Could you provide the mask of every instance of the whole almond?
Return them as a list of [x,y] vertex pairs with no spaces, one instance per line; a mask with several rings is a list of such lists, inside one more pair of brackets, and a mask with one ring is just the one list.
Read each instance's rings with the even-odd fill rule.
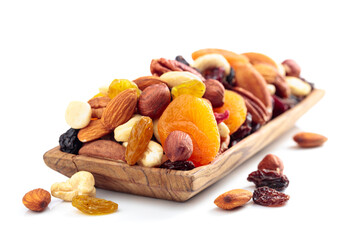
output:
[[39,188],[28,192],[28,193],[25,194],[22,200],[23,204],[29,209],[33,211],[39,212],[43,211],[47,207],[51,200],[51,196],[49,192],[43,189]]
[[208,99],[211,103],[213,108],[215,108],[223,106],[225,99],[225,89],[223,85],[218,81],[213,79],[210,79],[205,81],[206,90],[204,96],[203,94],[203,98]]
[[104,127],[110,130],[114,130],[118,126],[124,123],[130,119],[133,115],[135,111],[137,103],[137,94],[136,89],[131,88],[125,90],[120,93],[109,102],[104,110],[101,119],[102,124],[103,123]]
[[155,119],[159,118],[170,102],[171,100],[171,94],[169,89],[166,84],[161,83],[163,84],[155,84],[148,87],[142,92],[139,98],[138,105],[138,111],[141,115],[151,117],[149,118]]
[[167,83],[163,81],[157,76],[142,76],[144,77],[140,77],[132,81],[138,86],[138,88],[142,91],[149,86],[156,84],[160,84],[162,83],[166,84]]
[[119,161],[125,161],[125,147],[118,143],[114,141],[108,140],[97,140],[85,144],[81,147],[79,151],[79,155],[83,155],[92,157],[96,157],[109,159]]
[[284,166],[282,160],[277,156],[273,154],[267,154],[263,159],[258,165],[258,170],[262,170],[263,169],[276,171],[282,174],[283,172]]
[[104,136],[110,133],[112,131],[105,128],[100,119],[96,119],[96,120],[89,121],[91,122],[84,128],[80,129],[77,136],[80,141],[83,142],[87,142],[95,140]]
[[300,147],[304,148],[308,148],[317,147],[323,145],[327,140],[328,139],[324,136],[319,134],[308,132],[300,132],[295,135],[294,135],[293,139]]
[[248,202],[252,197],[253,194],[250,191],[241,189],[235,189],[224,193],[217,197],[214,202],[218,207],[227,210],[233,209],[242,206]]
[[191,137],[186,133],[181,131],[172,131],[168,136],[165,141],[164,146],[163,145],[165,154],[169,159],[169,160],[173,162],[176,161],[180,161],[189,159],[193,152],[193,145]]

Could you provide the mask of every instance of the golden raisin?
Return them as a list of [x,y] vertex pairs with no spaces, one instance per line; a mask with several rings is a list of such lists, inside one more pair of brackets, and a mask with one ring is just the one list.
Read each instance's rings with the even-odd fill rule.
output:
[[132,88],[136,89],[137,90],[137,94],[138,98],[140,95],[140,91],[137,86],[134,82],[126,79],[117,79],[113,80],[109,87],[108,92],[108,96],[112,99],[121,92],[127,89]]
[[72,205],[77,208],[82,212],[91,215],[100,215],[112,213],[117,211],[118,207],[118,204],[108,200],[92,197],[85,195],[76,195],[72,200]]
[[196,80],[191,80],[193,81],[189,81],[176,86],[172,88],[171,93],[173,98],[175,98],[179,96],[180,95],[187,94],[192,95],[197,97],[201,97],[204,95],[205,91],[205,85],[203,82]]
[[153,126],[152,119],[144,116],[140,118],[140,119],[133,127],[130,133],[129,139],[128,140],[128,144],[126,148],[125,157],[126,162],[130,165],[134,165],[139,159],[145,151],[153,135]]

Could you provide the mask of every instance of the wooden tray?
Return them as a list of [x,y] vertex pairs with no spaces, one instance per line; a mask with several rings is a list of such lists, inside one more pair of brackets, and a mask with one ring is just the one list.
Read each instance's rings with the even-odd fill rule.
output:
[[316,89],[295,107],[267,123],[256,132],[241,141],[217,157],[211,164],[196,168],[190,171],[180,171],[165,169],[141,167],[142,166],[130,166],[125,163],[102,159],[77,155],[61,152],[57,146],[45,153],[43,157],[47,166],[69,177],[78,171],[84,170],[92,173],[95,177],[96,187],[104,189],[169,200],[178,201],[186,201],[201,191],[225,176],[241,164],[292,127],[297,120],[323,97],[325,91]]

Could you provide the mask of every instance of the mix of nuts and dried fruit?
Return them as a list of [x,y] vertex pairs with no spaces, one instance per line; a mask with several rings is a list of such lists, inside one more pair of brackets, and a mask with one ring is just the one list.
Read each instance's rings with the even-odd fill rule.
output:
[[[266,55],[252,52],[240,54],[221,49],[202,49],[192,53],[193,63],[189,63],[181,56],[177,56],[174,60],[162,58],[152,60],[150,66],[151,76],[143,76],[134,80],[122,79],[114,79],[109,86],[101,87],[96,95],[86,102],[76,101],[70,102],[65,113],[65,119],[70,128],[59,137],[60,150],[69,153],[114,160],[132,165],[180,170],[189,170],[209,164],[220,154],[260,128],[265,124],[296,105],[313,90],[313,84],[300,77],[300,66],[293,60],[286,60],[279,64]],[[266,205],[282,205],[288,200],[288,196],[277,191],[287,188],[289,182],[283,172],[283,165],[280,159],[273,155],[269,155],[259,165],[259,169],[249,175],[248,180],[254,182],[258,188],[253,194],[246,190],[239,189],[224,193],[214,201],[220,208],[229,209],[243,205],[252,198],[255,203]],[[66,201],[72,201],[72,205],[89,214],[102,214],[117,211],[117,204],[103,199],[94,198],[96,194],[94,178],[90,172],[80,171],[63,183],[56,183],[51,186],[51,195]],[[36,189],[26,194],[23,199],[23,204],[33,211],[43,211],[52,199],[46,190]],[[293,138],[302,147],[313,147],[321,144],[327,140],[320,135],[313,136],[309,133],[302,133]]]

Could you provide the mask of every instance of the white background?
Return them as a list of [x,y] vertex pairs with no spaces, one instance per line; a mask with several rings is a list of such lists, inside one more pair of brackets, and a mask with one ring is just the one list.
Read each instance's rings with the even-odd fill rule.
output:
[[[31,239],[78,239],[89,238],[144,239],[148,238],[169,239],[222,239],[230,237],[240,239],[309,239],[333,237],[339,239],[359,239],[359,147],[359,63],[360,49],[359,27],[360,19],[356,1],[209,1],[123,1],[35,1],[0,1],[0,16],[1,142],[1,181],[0,214],[2,221],[0,236],[10,234],[11,239],[35,236]],[[119,203],[119,210],[114,214],[103,216],[89,216],[82,214],[70,204],[54,198],[45,212],[39,214],[27,210],[20,200],[26,192],[39,187],[48,190],[53,182],[66,181],[66,177],[48,168],[41,159],[45,152],[58,144],[58,137],[68,129],[64,119],[64,112],[68,103],[73,100],[86,101],[98,92],[98,87],[117,78],[132,79],[149,74],[150,59],[162,57],[173,58],[180,53],[190,61],[192,51],[208,47],[222,48],[238,52],[253,51],[267,54],[279,62],[287,58],[296,59],[303,69],[303,76],[326,91],[326,97],[299,120],[292,129],[221,180],[185,203],[172,202],[98,189],[97,196]],[[236,188],[254,190],[253,184],[246,181],[247,176],[267,153],[277,154],[283,161],[291,185],[284,191],[292,197],[286,206],[279,208],[268,208],[255,205],[251,202],[239,209],[232,211],[221,211],[212,202],[221,193]],[[310,131],[320,133],[330,138],[323,147],[305,150],[297,149],[291,137],[299,131]]]

